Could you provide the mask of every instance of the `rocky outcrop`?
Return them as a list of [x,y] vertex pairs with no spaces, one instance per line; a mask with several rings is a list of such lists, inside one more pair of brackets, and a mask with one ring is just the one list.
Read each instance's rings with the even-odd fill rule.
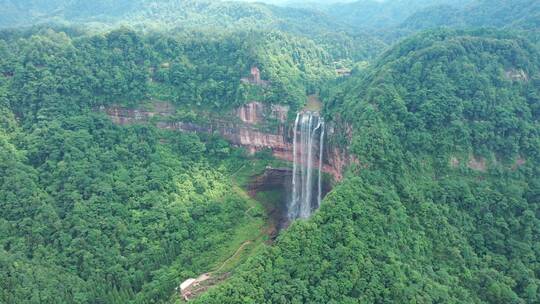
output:
[[273,150],[277,156],[292,153],[292,145],[288,139],[287,115],[289,110],[287,106],[267,105],[257,102],[245,104],[227,115],[210,117],[208,123],[202,123],[178,121],[171,121],[171,117],[176,111],[172,104],[164,102],[154,102],[146,109],[131,109],[119,106],[115,106],[99,109],[108,115],[114,123],[125,125],[148,122],[155,117],[157,121],[156,126],[160,128],[185,132],[208,133],[217,133],[235,145],[246,148],[251,154],[268,148]]
[[206,125],[201,125],[193,123],[177,122],[158,122],[157,125],[159,128],[186,132],[205,133],[217,133],[229,141],[234,145],[246,148],[251,154],[266,149],[271,149],[276,156],[285,155],[292,152],[292,144],[287,141],[286,134],[264,132],[252,127],[239,124],[223,122],[216,122]]
[[289,110],[288,106],[276,105],[267,105],[260,102],[253,101],[255,102],[248,103],[240,107],[235,110],[236,116],[244,123],[251,125],[262,124],[267,123],[269,119],[277,120],[280,124],[282,126],[286,124]]
[[471,170],[484,173],[488,171],[488,169],[498,168],[501,169],[505,168],[506,169],[515,170],[525,165],[527,161],[523,156],[519,156],[514,160],[510,162],[503,160],[494,158],[490,161],[483,157],[477,156],[471,154],[466,158],[461,160],[456,156],[451,156],[449,161],[449,165],[453,168],[459,168],[461,164],[466,165]]
[[264,110],[264,105],[259,102],[253,102],[247,104],[240,107],[236,110],[236,114],[241,121],[248,124],[254,125],[263,122],[265,117],[263,116]]
[[513,81],[522,82],[527,82],[529,81],[529,77],[525,71],[521,69],[510,69],[505,71],[505,75],[506,79]]
[[342,149],[335,147],[329,146],[326,152],[327,154],[327,164],[323,165],[324,171],[332,175],[336,181],[342,180],[344,172],[347,167],[352,164],[359,164],[359,160],[353,155],[349,153],[347,149]]
[[[353,127],[348,123],[344,122],[336,116],[335,120],[327,125],[327,143],[325,151],[325,158],[326,162],[324,165],[325,171],[333,176],[336,181],[339,181],[343,179],[343,175],[347,167],[353,164],[359,165],[360,162],[356,156],[349,151],[349,143],[351,142],[353,134]],[[348,144],[340,144],[341,141],[336,139],[341,137],[341,140]]]
[[[280,105],[270,105],[257,102],[248,103],[228,113],[207,115],[209,120],[204,123],[198,122],[181,121],[173,118],[176,111],[172,104],[165,102],[154,102],[146,108],[130,109],[119,106],[115,106],[99,109],[104,112],[117,124],[124,125],[149,122],[154,120],[157,127],[164,129],[187,132],[218,134],[229,141],[234,145],[245,148],[250,154],[266,149],[270,149],[275,157],[287,161],[293,161],[293,130],[292,122],[288,121],[289,107]],[[325,150],[325,161],[323,165],[323,171],[330,174],[338,181],[342,179],[344,170],[350,164],[358,161],[348,153],[347,149],[333,145],[326,145]],[[326,135],[331,137],[336,132],[332,127]],[[314,162],[313,166],[318,166],[318,162]],[[352,132],[351,128],[348,132]]]
[[148,122],[151,118],[156,117],[168,117],[175,113],[175,109],[173,105],[169,103],[165,102],[153,102],[148,109],[130,109],[125,107],[117,106],[112,106],[107,108],[103,107],[100,107],[100,111],[104,112],[110,117],[113,122],[117,124],[124,125],[132,124],[140,122]]
[[268,87],[270,84],[270,82],[266,80],[262,80],[261,75],[261,73],[258,67],[254,66],[253,66],[250,71],[250,76],[241,78],[241,82],[245,84],[255,85],[264,87]]

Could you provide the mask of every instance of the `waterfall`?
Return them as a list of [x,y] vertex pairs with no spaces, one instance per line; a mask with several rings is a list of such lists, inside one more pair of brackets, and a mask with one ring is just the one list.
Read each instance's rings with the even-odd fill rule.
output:
[[321,203],[322,189],[322,168],[323,162],[324,134],[325,136],[324,121],[323,123],[320,134],[319,145],[319,160],[318,181],[318,193],[317,204],[316,208],[319,208]]
[[[306,111],[297,114],[294,125],[293,144],[293,164],[292,187],[292,196],[288,206],[288,214],[289,220],[293,220],[297,218],[307,218],[311,215],[312,211],[320,206],[322,191],[322,170],[324,139],[324,120],[317,113]],[[318,184],[316,188],[313,186],[314,172],[313,168],[315,159],[318,161],[317,180]],[[315,189],[317,192],[317,197],[312,196]]]

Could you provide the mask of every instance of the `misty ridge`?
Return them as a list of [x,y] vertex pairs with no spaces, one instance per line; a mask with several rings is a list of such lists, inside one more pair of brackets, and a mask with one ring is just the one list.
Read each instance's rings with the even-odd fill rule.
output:
[[[248,27],[266,28],[290,26],[290,23],[300,22],[298,18],[304,18],[310,25],[315,24],[317,28],[322,27],[318,24],[339,24],[356,29],[384,30],[389,27],[409,26],[419,23],[431,23],[431,26],[451,26],[470,23],[476,26],[504,26],[506,14],[509,19],[526,20],[529,15],[532,19],[538,9],[537,1],[525,0],[514,1],[448,0],[427,1],[423,0],[397,0],[377,1],[373,0],[351,1],[299,1],[255,2],[251,1],[169,0],[159,1],[155,0],[115,1],[54,1],[2,0],[3,9],[0,15],[0,27],[25,26],[44,23],[84,23],[88,25],[103,24],[153,24],[157,26],[215,26],[228,27],[232,23]],[[446,19],[441,21],[440,10],[447,10]],[[480,12],[487,16],[478,16]],[[490,19],[489,15],[498,17]]]

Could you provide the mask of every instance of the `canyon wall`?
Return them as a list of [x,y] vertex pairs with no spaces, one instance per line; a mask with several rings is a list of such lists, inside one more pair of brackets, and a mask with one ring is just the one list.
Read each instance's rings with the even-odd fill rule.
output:
[[[184,132],[206,133],[219,134],[234,145],[246,148],[251,154],[266,149],[270,149],[275,157],[287,161],[293,161],[293,124],[289,119],[289,110],[287,106],[265,104],[258,102],[251,102],[226,113],[204,113],[206,121],[182,121],[173,117],[177,110],[172,104],[165,102],[154,102],[146,108],[131,109],[119,106],[104,107],[100,108],[100,112],[105,112],[113,122],[122,125],[153,122],[159,128]],[[347,151],[345,147],[340,147],[333,145],[326,145],[325,152],[323,171],[333,176],[336,181],[342,180],[345,167],[356,161]],[[330,127],[326,136],[331,136],[337,131]],[[313,166],[318,166],[318,162],[314,162]]]
[[[347,123],[341,122],[337,123],[338,119],[327,124],[326,131],[327,137],[325,153],[326,164],[324,165],[325,171],[333,176],[336,181],[342,180],[345,169],[350,165],[353,164],[359,165],[360,163],[356,156],[349,152],[349,143],[352,139],[353,129],[351,125]],[[347,144],[339,144],[337,138],[344,139]]]

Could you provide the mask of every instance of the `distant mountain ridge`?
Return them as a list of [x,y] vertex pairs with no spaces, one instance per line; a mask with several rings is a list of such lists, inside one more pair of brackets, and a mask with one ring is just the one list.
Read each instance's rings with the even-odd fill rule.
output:
[[117,1],[99,0],[89,2],[80,0],[53,0],[44,2],[32,0],[0,0],[0,6],[4,8],[0,13],[0,28],[27,26],[46,23],[63,24],[82,23],[93,28],[112,27],[126,24],[135,27],[152,30],[175,29],[197,29],[211,27],[219,29],[250,28],[260,30],[280,30],[311,37],[325,33],[329,36],[345,33],[349,35],[366,37],[365,33],[369,31],[378,35],[382,32],[400,33],[398,37],[420,30],[444,26],[449,27],[466,27],[501,26],[525,29],[538,27],[540,23],[540,2],[535,0],[497,1],[475,0],[405,0],[383,1],[372,0],[346,1],[302,1],[294,0],[272,1],[225,1],[203,0],[121,0]]
[[131,1],[123,0],[116,1],[98,0],[90,2],[78,0],[53,0],[47,5],[38,5],[32,0],[0,0],[0,6],[5,8],[0,14],[0,28],[25,27],[39,25],[75,25],[89,30],[104,31],[123,26],[145,31],[207,31],[244,31],[248,30],[263,31],[281,31],[309,38],[329,49],[335,56],[336,61],[343,59],[357,61],[371,57],[384,48],[385,44],[363,31],[353,30],[347,25],[321,11],[304,8],[294,8],[277,6],[261,3],[251,3],[235,1],[195,0],[135,0]]
[[70,22],[85,23],[94,22],[107,24],[124,23],[134,24],[149,23],[157,23],[174,27],[220,26],[224,27],[239,26],[275,29],[286,26],[285,24],[293,22],[309,25],[301,30],[308,31],[323,27],[335,29],[347,29],[339,22],[319,11],[296,8],[285,8],[262,3],[254,3],[235,1],[196,0],[135,0],[131,1],[123,0],[115,1],[103,0],[89,1],[73,0],[52,0],[45,3],[31,0],[0,0],[0,6],[4,8],[0,14],[0,28],[25,26],[43,23],[55,23]]
[[456,7],[467,5],[475,0],[400,0],[388,1],[366,0],[361,0],[357,2],[336,4],[328,7],[325,10],[328,14],[352,26],[359,28],[370,28],[379,29],[383,27],[394,27],[398,25],[416,12],[425,8],[440,5],[448,5]]
[[481,27],[485,26],[500,27],[511,27],[523,29],[531,29],[540,27],[540,1],[534,0],[515,0],[511,1],[499,0],[480,0],[464,7],[460,7],[445,5],[429,7],[417,12],[405,20],[401,25],[404,28],[418,30],[444,26],[449,27]]

